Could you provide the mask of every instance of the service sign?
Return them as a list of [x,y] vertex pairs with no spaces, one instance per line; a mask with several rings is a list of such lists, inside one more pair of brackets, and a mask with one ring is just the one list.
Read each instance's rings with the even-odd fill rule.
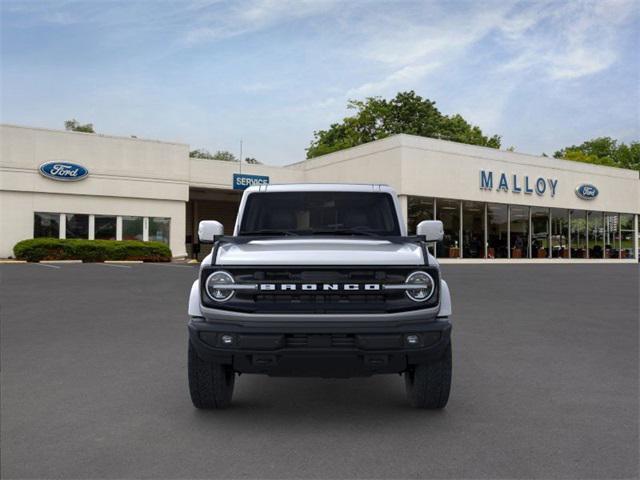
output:
[[587,200],[592,200],[596,198],[599,192],[597,188],[593,185],[589,184],[582,184],[577,187],[575,191],[577,196],[582,199]]
[[42,175],[48,178],[59,181],[78,181],[87,177],[89,173],[87,168],[75,163],[63,161],[51,161],[40,165],[39,170]]
[[267,176],[254,175],[234,173],[233,176],[233,181],[232,185],[234,190],[244,190],[250,186],[261,185],[265,185],[269,184],[269,177]]

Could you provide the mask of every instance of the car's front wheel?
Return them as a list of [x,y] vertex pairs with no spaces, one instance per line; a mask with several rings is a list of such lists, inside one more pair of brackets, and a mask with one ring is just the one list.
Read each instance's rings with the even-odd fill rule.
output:
[[448,401],[451,386],[452,370],[452,361],[451,344],[449,344],[439,359],[426,363],[411,366],[404,374],[407,397],[411,405],[418,408],[433,409],[440,409],[445,407]]
[[188,374],[190,395],[193,404],[196,408],[203,409],[219,409],[228,407],[230,405],[233,393],[235,380],[235,374],[231,366],[212,362],[207,362],[199,357],[193,345],[190,340],[188,351]]

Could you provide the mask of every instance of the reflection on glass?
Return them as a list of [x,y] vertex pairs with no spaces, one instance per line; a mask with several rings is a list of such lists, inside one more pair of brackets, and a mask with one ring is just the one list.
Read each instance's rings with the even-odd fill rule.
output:
[[408,229],[408,233],[411,235],[416,233],[416,228],[418,223],[424,220],[434,220],[434,207],[433,198],[410,196],[408,198],[408,217],[407,221]]
[[636,253],[634,250],[634,215],[630,214],[620,214],[621,236],[621,258],[636,258]]
[[487,204],[487,258],[508,258],[508,206],[500,204]]
[[551,232],[552,254],[552,258],[569,258],[569,211],[565,209],[551,209]]
[[618,214],[612,213],[604,213],[604,228],[603,230],[604,238],[605,258],[612,259],[620,258],[620,249],[619,218]]
[[531,246],[531,258],[547,258],[549,255],[549,209],[540,207],[531,207],[531,223],[532,227]]
[[604,258],[604,235],[603,212],[588,212],[588,246],[589,258],[595,259]]
[[66,214],[66,238],[70,238],[89,239],[89,215],[79,214]]
[[95,215],[94,220],[94,238],[104,240],[116,240],[117,222],[116,216]]
[[529,207],[519,206],[511,206],[511,231],[510,235],[511,251],[511,258],[528,258],[529,254]]
[[437,199],[437,219],[443,222],[444,235],[443,240],[437,244],[437,253],[439,257],[446,258],[460,258],[460,241],[459,237],[460,221],[460,202],[455,200]]
[[122,240],[143,240],[143,217],[124,216],[122,219]]
[[586,236],[587,232],[586,226],[587,222],[586,217],[586,211],[578,210],[573,210],[571,214],[571,258],[587,258],[587,240]]
[[36,212],[34,215],[34,238],[47,237],[59,238],[59,222],[60,214]]
[[170,218],[156,217],[149,217],[149,240],[161,242],[169,244]]
[[463,258],[484,258],[484,203],[464,201],[463,204],[463,239],[462,243],[463,249]]

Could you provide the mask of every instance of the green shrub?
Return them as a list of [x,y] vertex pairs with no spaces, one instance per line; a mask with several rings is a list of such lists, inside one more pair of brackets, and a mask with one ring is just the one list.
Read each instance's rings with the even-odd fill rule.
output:
[[128,240],[123,241],[105,240],[63,239],[49,238],[38,238],[20,241],[13,248],[15,258],[32,262],[43,260],[81,260],[85,262],[101,262],[107,260],[139,260],[149,262],[165,262],[171,260],[171,250],[166,244],[158,242],[147,242]]

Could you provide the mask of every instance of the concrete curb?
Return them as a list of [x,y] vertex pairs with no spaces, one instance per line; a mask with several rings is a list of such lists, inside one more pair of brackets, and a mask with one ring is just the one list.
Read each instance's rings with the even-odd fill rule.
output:
[[23,260],[1,259],[0,260],[0,264],[23,264],[28,262],[24,260]]
[[42,260],[37,263],[48,264],[59,264],[57,263],[66,264],[79,264],[83,263],[82,260]]

